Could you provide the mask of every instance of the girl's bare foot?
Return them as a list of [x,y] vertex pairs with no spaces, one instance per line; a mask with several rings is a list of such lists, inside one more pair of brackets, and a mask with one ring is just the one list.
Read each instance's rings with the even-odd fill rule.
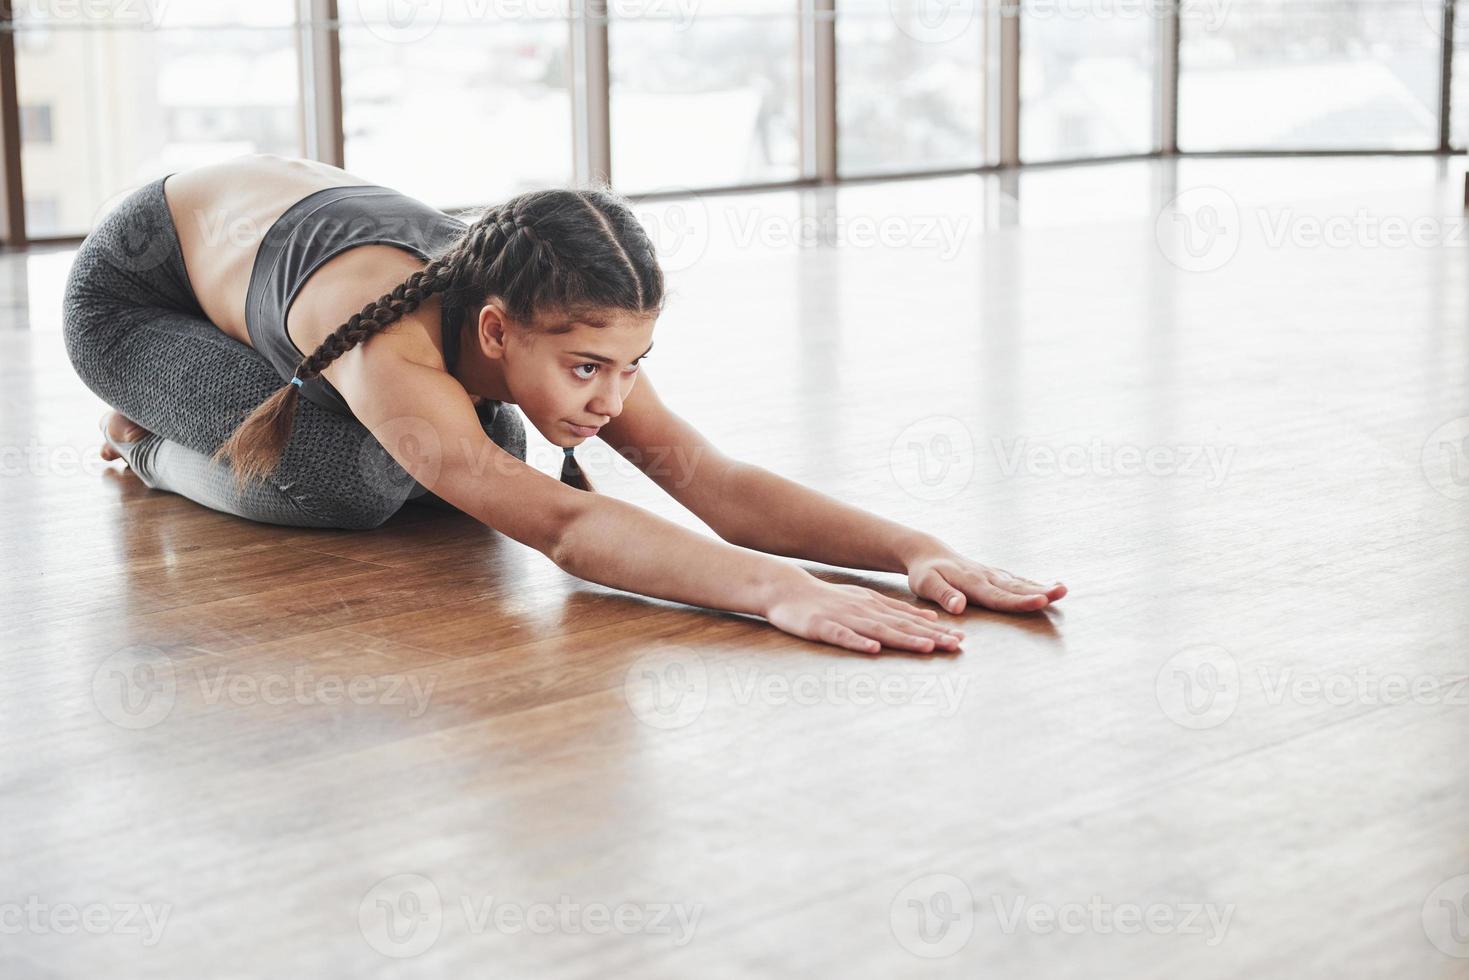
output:
[[[115,442],[124,443],[135,442],[151,434],[148,430],[116,411],[108,411],[99,422],[99,426],[106,436]],[[121,458],[121,455],[105,440],[100,449],[100,454],[103,459],[109,461]]]

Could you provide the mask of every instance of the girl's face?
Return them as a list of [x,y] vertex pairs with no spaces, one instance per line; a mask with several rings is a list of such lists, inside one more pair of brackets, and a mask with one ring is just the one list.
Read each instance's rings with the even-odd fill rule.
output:
[[596,429],[622,413],[623,404],[637,380],[640,361],[650,351],[656,318],[620,310],[604,310],[579,316],[545,315],[529,328],[510,323],[488,333],[497,349],[486,352],[498,359],[506,388],[525,417],[551,443],[562,448],[579,445],[596,434]]

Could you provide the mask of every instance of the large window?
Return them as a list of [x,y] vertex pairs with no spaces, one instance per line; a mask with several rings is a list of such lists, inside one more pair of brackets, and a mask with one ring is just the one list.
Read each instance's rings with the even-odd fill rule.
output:
[[1438,97],[1441,29],[1434,11],[1441,9],[1437,0],[1234,0],[1222,8],[1228,15],[1212,20],[1201,12],[1182,19],[1180,52],[1179,145],[1183,151],[1247,149],[1432,149],[1438,146]]
[[[1144,154],[1159,150],[1159,73],[1175,8],[1178,26],[1177,141],[1180,151],[1437,149],[1444,4],[1456,3],[1448,138],[1456,149],[1469,145],[1469,0],[831,0],[653,0],[608,0],[606,21],[584,22],[585,0],[339,0],[335,22],[302,23],[305,12],[324,5],[304,0],[166,0],[123,3],[37,0],[13,4],[26,230],[34,238],[83,235],[121,195],[161,175],[253,151],[298,155],[341,116],[345,169],[448,210],[494,203],[522,191],[583,181],[573,150],[581,142],[593,164],[610,154],[614,187],[627,194],[783,182],[807,176],[833,152],[843,178],[973,168],[1017,156],[1026,163]],[[575,64],[584,41],[595,62],[605,32],[609,84]],[[835,89],[836,146],[825,146],[827,97]],[[597,121],[604,107],[610,120],[610,146],[593,146]],[[1018,112],[1019,147],[998,127],[1011,110]],[[312,44],[322,32],[335,32],[338,46]],[[341,93],[324,91],[340,68]],[[315,76],[302,84],[302,52]]]
[[300,153],[299,98],[293,0],[173,0],[166,4],[17,4],[16,9],[16,66],[19,101],[26,107],[22,159],[26,198],[38,205],[27,210],[28,234],[35,237],[83,234],[119,195],[163,174],[244,152]]
[[798,24],[795,0],[726,0],[718,5],[613,3],[608,32],[613,181],[624,193],[682,187],[710,187],[789,180],[799,176],[798,105]]
[[566,184],[572,179],[572,125],[568,65],[569,32],[566,19],[551,2],[488,3],[471,0],[408,4],[397,0],[339,0],[345,169],[371,181],[389,186],[443,209],[492,203],[527,189]]
[[[1451,81],[1450,144],[1455,149],[1462,150],[1469,146],[1469,100],[1469,64],[1469,0],[1459,0],[1456,4],[1452,38],[1453,64],[1454,69]],[[1425,0],[1426,9],[1433,10],[1433,5]]]
[[1152,152],[1157,148],[1155,101],[1156,54],[1162,4],[1137,0],[1025,0],[1022,7],[1020,157],[1026,161],[1045,161]]
[[846,0],[838,3],[837,45],[838,163],[843,175],[981,166],[985,163],[985,107],[988,83],[985,4],[972,0],[936,4],[929,0]]

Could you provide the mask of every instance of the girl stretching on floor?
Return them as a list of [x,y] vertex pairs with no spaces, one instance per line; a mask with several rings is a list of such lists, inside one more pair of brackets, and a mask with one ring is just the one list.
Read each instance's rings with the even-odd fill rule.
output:
[[[460,510],[545,555],[572,575],[630,592],[764,617],[785,632],[855,650],[956,650],[962,633],[937,623],[937,614],[853,585],[831,584],[762,552],[863,569],[905,573],[914,593],[958,614],[968,600],[1003,611],[1036,611],[1066,594],[1063,584],[1044,586],[964,558],[938,540],[725,456],[660,401],[640,361],[649,351],[665,285],[651,242],[622,197],[605,190],[547,189],[519,195],[466,224],[426,205],[322,163],[253,156],[163,177],[127,196],[82,243],[66,285],[63,334],[70,360],[87,386],[116,410],[102,419],[106,459],[122,458],[144,484],[250,520],[293,526],[365,529],[379,526],[411,499]],[[571,451],[597,434],[725,539],[719,542],[591,489]],[[520,413],[565,454],[560,483],[528,464]],[[694,462],[671,472],[666,458]]]

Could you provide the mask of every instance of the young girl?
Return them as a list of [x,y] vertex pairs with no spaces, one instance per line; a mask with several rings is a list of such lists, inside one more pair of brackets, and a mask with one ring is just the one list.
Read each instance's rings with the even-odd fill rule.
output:
[[[665,285],[652,245],[624,199],[606,190],[555,189],[523,193],[465,224],[408,197],[318,162],[253,156],[162,177],[124,198],[82,243],[65,288],[64,338],[70,359],[87,386],[116,410],[103,417],[104,458],[122,458],[145,484],[251,520],[293,526],[365,529],[379,526],[411,499],[458,509],[547,556],[572,575],[630,592],[756,615],[795,635],[863,652],[956,650],[962,633],[937,622],[937,614],[853,585],[830,584],[761,552],[856,568],[906,573],[912,591],[958,614],[968,600],[1003,611],[1036,611],[1066,594],[1063,584],[1043,586],[967,559],[932,537],[849,506],[720,452],[660,401],[640,361],[650,352]],[[722,543],[591,490],[571,451],[594,434],[602,438],[718,533]],[[513,406],[566,455],[559,483],[525,462],[524,430]]]

